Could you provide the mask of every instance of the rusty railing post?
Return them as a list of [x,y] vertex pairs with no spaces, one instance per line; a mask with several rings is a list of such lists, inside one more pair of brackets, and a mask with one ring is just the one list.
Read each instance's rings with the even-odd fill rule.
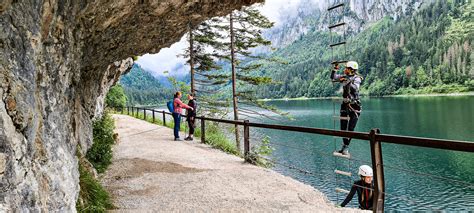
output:
[[146,108],[143,108],[144,118],[145,122],[146,120]]
[[152,122],[155,123],[155,110],[152,110]]
[[374,191],[373,208],[373,212],[384,212],[385,187],[383,166],[381,142],[376,140],[376,135],[380,133],[380,129],[372,129],[369,134],[371,151],[372,165],[374,173]]
[[249,127],[248,122],[249,124],[249,120],[244,120],[244,157],[248,162],[248,157],[250,150],[249,134],[250,135]]
[[204,116],[202,116],[201,121],[201,143],[205,143],[205,120]]
[[162,113],[163,121],[163,125],[166,126],[166,119],[165,112],[163,109]]

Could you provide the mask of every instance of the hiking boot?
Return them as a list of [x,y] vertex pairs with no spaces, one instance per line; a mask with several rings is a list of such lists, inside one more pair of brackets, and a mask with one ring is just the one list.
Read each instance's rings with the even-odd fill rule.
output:
[[349,155],[348,148],[350,146],[346,145],[341,146],[343,147],[337,152],[340,153],[343,155]]
[[188,137],[183,140],[189,141],[193,141],[193,138],[192,137]]
[[174,141],[183,141],[179,138],[175,138]]

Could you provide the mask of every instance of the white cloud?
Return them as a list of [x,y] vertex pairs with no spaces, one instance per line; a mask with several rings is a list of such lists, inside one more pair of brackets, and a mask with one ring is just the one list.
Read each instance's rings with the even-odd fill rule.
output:
[[267,17],[272,21],[275,22],[275,26],[277,26],[284,21],[287,17],[292,15],[295,14],[300,4],[301,0],[266,0],[264,4],[260,7],[259,8],[260,12]]
[[184,58],[176,56],[183,53],[185,48],[187,47],[186,36],[183,36],[180,41],[172,45],[168,48],[161,49],[159,53],[155,54],[146,54],[140,57],[136,62],[143,68],[151,72],[155,76],[159,76],[166,75],[162,72],[168,71],[170,75],[177,76],[185,75],[189,70],[189,66],[185,65],[186,61]]

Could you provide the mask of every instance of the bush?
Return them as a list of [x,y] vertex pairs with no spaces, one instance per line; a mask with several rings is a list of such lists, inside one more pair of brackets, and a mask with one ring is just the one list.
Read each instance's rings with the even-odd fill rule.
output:
[[99,173],[104,172],[111,163],[111,160],[113,155],[112,150],[112,146],[114,143],[113,132],[115,127],[113,118],[111,116],[108,112],[105,112],[102,118],[93,122],[93,144],[91,148],[87,152],[86,157],[89,161]]
[[76,204],[76,208],[77,212],[104,212],[108,209],[113,208],[112,202],[108,193],[101,185],[98,180],[96,180],[90,172],[86,170],[82,164],[83,163],[79,163],[79,171],[80,175],[79,182],[80,187],[79,198]]
[[118,84],[114,86],[110,88],[110,89],[106,96],[105,102],[107,106],[112,107],[118,108],[122,108],[126,106],[127,98],[124,92],[124,91],[123,87],[119,84]]
[[248,156],[246,156],[246,159],[253,164],[263,167],[268,168],[272,166],[273,164],[264,158],[264,156],[270,156],[274,149],[270,146],[270,138],[269,136],[265,136],[262,140],[261,144],[257,146],[253,146]]

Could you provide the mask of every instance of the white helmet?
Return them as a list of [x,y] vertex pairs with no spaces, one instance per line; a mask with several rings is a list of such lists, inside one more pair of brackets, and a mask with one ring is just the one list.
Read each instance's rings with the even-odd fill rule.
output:
[[359,167],[359,175],[367,177],[367,176],[372,177],[373,175],[373,171],[371,167],[367,165],[363,165]]
[[351,68],[354,70],[358,70],[358,63],[354,61],[349,61],[346,63],[346,67]]

